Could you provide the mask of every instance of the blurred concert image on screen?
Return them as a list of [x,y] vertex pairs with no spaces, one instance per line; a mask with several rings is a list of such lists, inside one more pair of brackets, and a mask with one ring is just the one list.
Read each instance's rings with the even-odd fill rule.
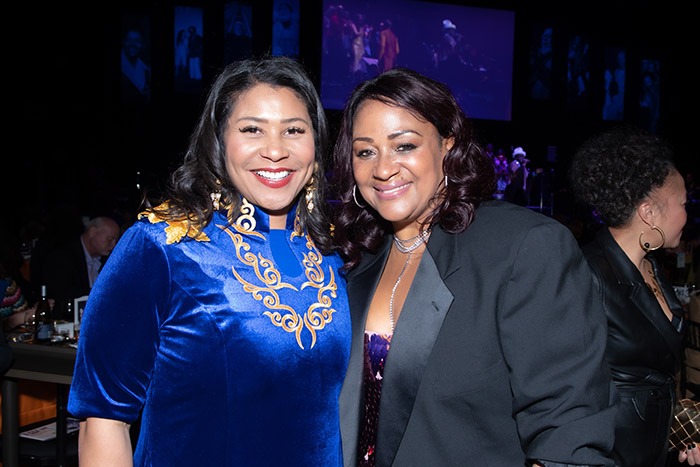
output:
[[469,117],[478,119],[511,120],[514,27],[514,11],[490,9],[421,1],[379,0],[375,1],[351,0],[341,4],[330,0],[324,0],[321,72],[321,97],[325,108],[341,109],[352,90],[358,83],[393,67],[407,67],[448,85]]

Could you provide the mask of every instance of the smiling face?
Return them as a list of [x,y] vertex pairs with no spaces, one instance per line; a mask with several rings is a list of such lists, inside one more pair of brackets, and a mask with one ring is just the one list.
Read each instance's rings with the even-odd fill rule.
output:
[[274,88],[265,84],[259,84],[239,96],[229,118],[225,135],[226,157],[226,168],[232,182],[243,197],[270,214],[270,228],[284,228],[287,214],[291,209],[297,196],[312,175],[314,167],[315,148],[313,126],[305,105],[290,89],[282,87]]
[[444,178],[442,163],[444,156],[452,144],[452,139],[443,139],[431,123],[419,120],[408,111],[400,107],[385,104],[375,100],[368,100],[361,105],[353,120],[352,145],[354,177],[362,198],[386,220],[392,223],[396,233],[407,227],[408,233],[404,237],[417,230],[420,221],[424,220],[434,207],[432,201]]

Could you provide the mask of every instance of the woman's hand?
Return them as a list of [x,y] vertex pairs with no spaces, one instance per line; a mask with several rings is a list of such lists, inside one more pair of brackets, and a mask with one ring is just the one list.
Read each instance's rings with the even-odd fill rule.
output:
[[20,312],[14,313],[6,318],[6,327],[11,330],[15,328],[26,324],[32,321],[36,310],[36,305],[35,305],[25,310]]
[[679,452],[678,458],[679,462],[686,462],[690,465],[700,465],[700,449],[695,443],[688,445],[687,449]]

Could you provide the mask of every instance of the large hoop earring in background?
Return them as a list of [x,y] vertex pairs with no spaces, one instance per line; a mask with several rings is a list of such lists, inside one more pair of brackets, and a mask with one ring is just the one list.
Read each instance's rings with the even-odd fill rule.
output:
[[657,231],[661,236],[661,243],[657,246],[651,247],[649,242],[643,242],[642,238],[644,234],[644,232],[641,233],[639,237],[639,242],[640,246],[646,253],[657,250],[663,247],[666,239],[664,231],[660,227],[653,225],[650,229]]
[[356,195],[356,185],[353,185],[352,193],[355,204],[361,209],[364,209],[366,206],[361,205],[358,201]]
[[314,206],[314,199],[316,191],[316,184],[315,186],[316,179],[314,175],[312,176],[305,186],[306,193],[305,194],[306,207],[309,214],[313,212]]

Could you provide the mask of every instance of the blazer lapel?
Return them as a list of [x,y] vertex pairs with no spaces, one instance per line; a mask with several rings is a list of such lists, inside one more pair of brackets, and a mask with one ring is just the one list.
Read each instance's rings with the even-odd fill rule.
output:
[[350,355],[346,374],[339,400],[344,466],[349,467],[357,466],[357,448],[360,424],[362,413],[364,349],[364,334],[367,312],[386,261],[392,243],[387,240],[378,253],[366,256],[356,268],[348,273],[348,296],[351,313],[352,338]]
[[[602,228],[597,236],[602,245],[608,260],[619,283],[629,286],[630,290],[629,299],[646,319],[650,321],[669,345],[670,349],[675,349],[680,347],[679,343],[682,339],[682,334],[676,331],[671,323],[662,312],[658,303],[645,284],[643,278],[639,272],[616,242],[607,228]],[[668,291],[661,285],[663,281],[659,281],[670,308],[677,315],[678,311],[674,305],[674,301],[670,299]],[[659,270],[653,257],[649,257],[656,274],[663,274]],[[680,363],[681,355],[674,351],[674,356]]]
[[[658,302],[654,299],[653,295],[643,288],[644,286],[636,285],[632,290],[630,294],[630,299],[644,316],[650,321],[669,345],[672,350],[680,347],[679,342],[682,338],[682,335],[674,330],[670,322],[659,308]],[[674,357],[680,362],[681,355],[674,352]]]
[[[668,344],[671,350],[681,348],[682,334],[676,331],[671,323],[662,311],[654,295],[648,290],[647,286],[638,282],[633,287],[630,294],[630,299],[645,317],[651,322]],[[669,307],[674,314],[678,314],[678,309],[674,308],[675,301],[670,298],[676,299],[675,295],[671,295],[664,285],[663,281],[659,280],[659,284]],[[654,268],[654,274],[664,274],[658,269],[654,260],[650,259]],[[682,355],[674,351],[674,356],[679,363],[681,363]]]
[[[416,396],[430,355],[446,314],[453,300],[453,296],[442,280],[438,267],[432,256],[431,245],[440,244],[440,238],[431,238],[429,248],[423,256],[420,263],[395,328],[385,366],[377,434],[377,453],[376,466],[382,467],[391,465],[398,449],[411,414]],[[452,252],[443,252],[448,255],[457,254],[453,248]],[[436,228],[434,234],[438,233]]]

